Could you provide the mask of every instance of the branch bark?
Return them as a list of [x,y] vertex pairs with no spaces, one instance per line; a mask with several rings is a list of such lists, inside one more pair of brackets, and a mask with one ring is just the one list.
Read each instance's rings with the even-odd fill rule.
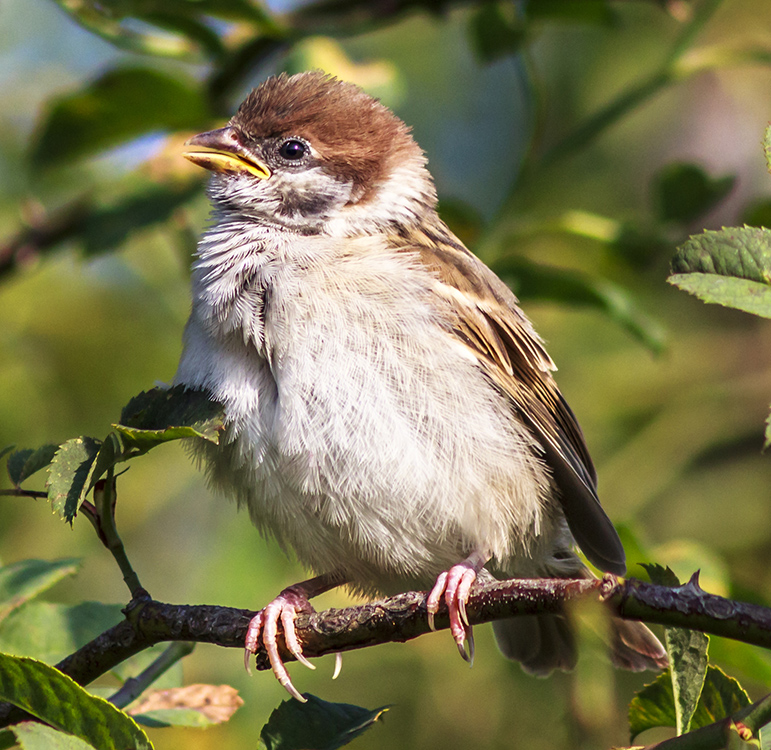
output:
[[[607,576],[602,579],[519,579],[481,584],[474,589],[467,608],[470,621],[474,625],[516,616],[559,612],[571,601],[589,597],[603,601],[613,614],[621,618],[694,629],[771,649],[771,609],[731,600],[704,592],[695,577],[687,584],[673,588]],[[158,602],[148,598],[132,601],[125,610],[126,620],[108,630],[59,663],[56,667],[82,685],[86,685],[133,655],[159,642],[182,641],[209,643],[232,648],[243,648],[246,630],[255,611],[208,605],[177,605]],[[354,607],[316,612],[298,617],[296,627],[306,657],[310,658],[392,642],[405,642],[429,632],[426,609],[426,592],[409,592]],[[7,704],[0,704],[0,728],[23,719],[22,712]],[[446,609],[443,605],[435,619],[437,631],[449,627]],[[256,658],[257,670],[270,669],[263,651]],[[282,656],[286,662],[294,660],[290,653],[282,648]]]

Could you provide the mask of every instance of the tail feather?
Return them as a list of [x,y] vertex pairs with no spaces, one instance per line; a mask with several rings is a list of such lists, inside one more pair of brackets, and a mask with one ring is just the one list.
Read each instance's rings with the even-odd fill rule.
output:
[[[521,616],[494,622],[493,628],[497,644],[505,657],[520,662],[523,669],[530,674],[544,677],[556,669],[567,671],[574,669],[577,659],[575,639],[569,622],[564,616],[555,614]],[[663,668],[667,666],[667,654],[662,645],[653,633],[642,623],[613,618],[611,623],[612,635],[612,660],[615,666],[632,671]]]
[[573,632],[566,618],[560,615],[527,615],[494,622],[493,628],[497,644],[506,658],[519,661],[526,672],[538,676],[546,676],[555,669],[566,671],[574,669],[577,657]]
[[648,669],[661,669],[668,666],[668,659],[666,650],[656,636],[642,623],[614,618],[612,622],[612,656],[613,662],[617,667],[633,671],[642,671]]

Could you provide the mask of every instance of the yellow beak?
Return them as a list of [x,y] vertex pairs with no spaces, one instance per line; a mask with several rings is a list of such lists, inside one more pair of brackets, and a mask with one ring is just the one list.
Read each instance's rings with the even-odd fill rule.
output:
[[260,179],[268,179],[271,175],[269,168],[244,148],[239,139],[235,130],[229,126],[219,129],[199,134],[189,139],[184,145],[190,147],[182,153],[185,158],[198,165],[213,172],[231,174],[249,174]]

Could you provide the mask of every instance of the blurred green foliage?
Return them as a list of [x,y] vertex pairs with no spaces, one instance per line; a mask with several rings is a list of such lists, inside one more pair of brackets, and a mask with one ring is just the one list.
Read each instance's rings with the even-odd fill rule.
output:
[[[703,304],[665,284],[670,257],[690,233],[769,216],[769,177],[763,168],[761,141],[770,106],[771,19],[764,0],[605,0],[486,2],[316,0],[299,6],[263,7],[247,0],[126,0],[118,2],[6,0],[0,34],[0,336],[0,444],[32,448],[82,435],[105,435],[129,398],[173,376],[188,308],[187,264],[207,214],[200,175],[178,155],[188,134],[222,124],[248,89],[274,71],[319,67],[361,85],[396,109],[427,152],[449,223],[515,288],[561,369],[558,382],[583,426],[599,472],[600,496],[612,519],[624,525],[631,574],[643,574],[636,563],[659,559],[686,580],[697,566],[710,571],[709,591],[770,602],[771,466],[761,452],[771,381],[771,328],[747,314]],[[341,703],[394,707],[359,743],[370,747],[595,748],[627,741],[626,705],[647,678],[608,670],[602,649],[587,647],[578,671],[537,681],[498,656],[488,629],[479,629],[475,668],[469,672],[443,634],[347,655],[340,679],[330,682],[331,664],[312,673],[291,667],[297,687]],[[259,607],[304,573],[221,498],[213,498],[177,443],[156,448],[121,477],[117,524],[144,585],[159,599]],[[0,556],[6,564],[32,557],[82,558],[81,572],[52,589],[53,608],[90,600],[126,603],[120,572],[82,518],[69,530],[38,501],[0,497]],[[250,747],[284,692],[267,674],[247,680],[237,655],[201,646],[185,663],[185,682],[233,683],[247,704],[227,723],[208,729],[147,730],[157,747]],[[712,639],[709,653],[757,698],[771,680],[771,655],[753,647]],[[345,593],[331,592],[318,601],[320,607],[347,603]]]

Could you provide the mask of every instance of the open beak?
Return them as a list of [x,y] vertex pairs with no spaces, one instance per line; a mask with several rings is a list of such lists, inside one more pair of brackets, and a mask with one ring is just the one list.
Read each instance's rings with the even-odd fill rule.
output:
[[231,174],[249,174],[260,179],[267,179],[272,175],[268,167],[246,150],[242,145],[234,129],[229,126],[219,129],[199,134],[191,138],[184,144],[188,148],[182,153],[185,158],[198,165],[213,172]]

